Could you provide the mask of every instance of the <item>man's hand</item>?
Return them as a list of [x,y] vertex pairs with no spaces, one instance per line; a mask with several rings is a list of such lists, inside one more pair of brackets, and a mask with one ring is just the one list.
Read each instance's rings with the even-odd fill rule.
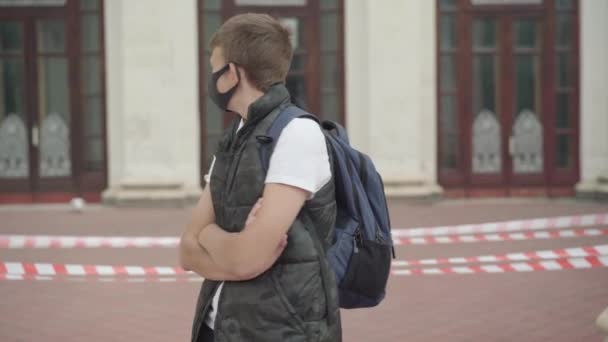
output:
[[[250,229],[251,225],[255,220],[257,218],[257,214],[262,207],[263,201],[263,196],[255,204],[250,212],[246,221],[244,229]],[[286,233],[284,237],[279,243],[272,259],[272,263],[269,266],[273,264],[280,256],[282,254],[288,243],[288,237]]]
[[[258,276],[267,270],[278,259],[285,249],[288,243],[288,237],[286,233],[283,238],[279,242],[279,243],[274,251],[272,256],[267,265],[265,265],[256,272],[250,272],[238,275],[238,280],[247,280],[252,279]],[[256,219],[258,213],[262,207],[263,203],[263,198],[260,198],[252,208],[250,212],[246,221],[245,226],[243,230],[247,230],[251,229],[251,226]],[[204,237],[202,230],[198,237],[199,244],[203,245]]]
[[260,198],[252,208],[245,223],[245,228],[251,224],[256,218],[256,216],[258,212],[261,208],[263,203],[263,198],[264,197]]

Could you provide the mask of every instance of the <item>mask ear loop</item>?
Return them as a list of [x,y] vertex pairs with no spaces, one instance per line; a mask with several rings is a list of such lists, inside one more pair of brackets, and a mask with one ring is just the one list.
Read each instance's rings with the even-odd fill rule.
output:
[[240,74],[238,70],[238,64],[237,64],[233,62],[227,62],[222,68],[215,72],[212,72],[211,74],[212,76],[217,75],[216,78],[216,83],[218,79],[230,69],[230,64],[232,64],[235,66],[235,70],[237,75],[237,86],[239,81],[240,83]]
[[217,76],[218,78],[222,75],[229,69],[230,63],[228,63],[225,65],[217,71],[210,73],[213,75],[219,75]]
[[218,75],[215,80],[216,83],[222,75],[226,73],[230,68],[230,64],[234,65],[237,77],[237,84],[236,84],[226,92],[219,94],[225,94],[237,88],[241,80],[240,79],[240,74],[238,70],[238,64],[237,64],[233,62],[229,62],[219,70],[212,74],[214,75],[216,74]]
[[[240,74],[238,68],[238,64],[233,62],[229,62],[219,71],[222,71],[222,74],[226,72],[230,68],[230,64],[234,65],[237,77],[237,83],[231,88],[226,92],[222,94],[227,94],[227,93],[236,91],[236,89],[240,83]],[[227,108],[225,110],[226,112],[237,113]]]

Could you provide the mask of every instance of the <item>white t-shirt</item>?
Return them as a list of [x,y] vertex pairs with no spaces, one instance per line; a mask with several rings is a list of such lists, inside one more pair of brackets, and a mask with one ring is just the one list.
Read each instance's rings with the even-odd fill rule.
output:
[[[268,171],[266,176],[265,183],[279,183],[300,188],[310,193],[309,199],[331,180],[331,172],[328,154],[324,136],[318,124],[314,120],[303,118],[295,118],[283,130],[280,135],[270,159]],[[215,321],[219,299],[223,284],[221,283],[213,299],[209,313],[204,322],[213,330]],[[208,184],[215,161],[215,157],[205,178]],[[238,129],[243,126],[242,120]]]

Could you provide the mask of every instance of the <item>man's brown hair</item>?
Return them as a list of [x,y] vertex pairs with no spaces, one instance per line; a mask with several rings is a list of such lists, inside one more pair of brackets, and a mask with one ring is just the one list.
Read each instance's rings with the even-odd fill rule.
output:
[[246,13],[232,17],[223,24],[214,34],[211,39],[210,48],[221,48],[226,62],[232,62],[244,68],[250,81],[260,90],[266,92],[272,84],[279,82],[284,82],[288,73],[293,53],[288,30],[272,17],[265,14]]

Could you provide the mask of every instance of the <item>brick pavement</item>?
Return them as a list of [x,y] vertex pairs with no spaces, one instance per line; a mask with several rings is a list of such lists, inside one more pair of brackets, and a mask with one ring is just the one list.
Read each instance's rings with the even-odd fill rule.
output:
[[[343,312],[344,341],[596,341],[601,338],[593,322],[601,310],[608,305],[608,268],[526,273],[392,277],[387,300],[377,309]],[[132,283],[70,282],[57,280],[48,282],[26,281],[0,281],[0,341],[82,341],[187,341],[195,300],[200,284],[182,283]],[[178,235],[187,219],[189,209],[120,209],[95,206],[80,214],[74,214],[59,205],[41,208],[25,207],[0,207],[0,234],[141,235],[157,236]],[[580,202],[569,200],[505,200],[418,202],[393,200],[389,203],[394,226],[398,228],[467,223],[607,212],[608,206],[604,203]],[[177,252],[172,249],[132,249],[42,249],[0,250],[0,261],[109,264],[126,264],[150,266],[176,265]],[[399,260],[505,253],[582,246],[608,243],[608,237],[599,237],[421,246],[399,246],[397,250]]]

